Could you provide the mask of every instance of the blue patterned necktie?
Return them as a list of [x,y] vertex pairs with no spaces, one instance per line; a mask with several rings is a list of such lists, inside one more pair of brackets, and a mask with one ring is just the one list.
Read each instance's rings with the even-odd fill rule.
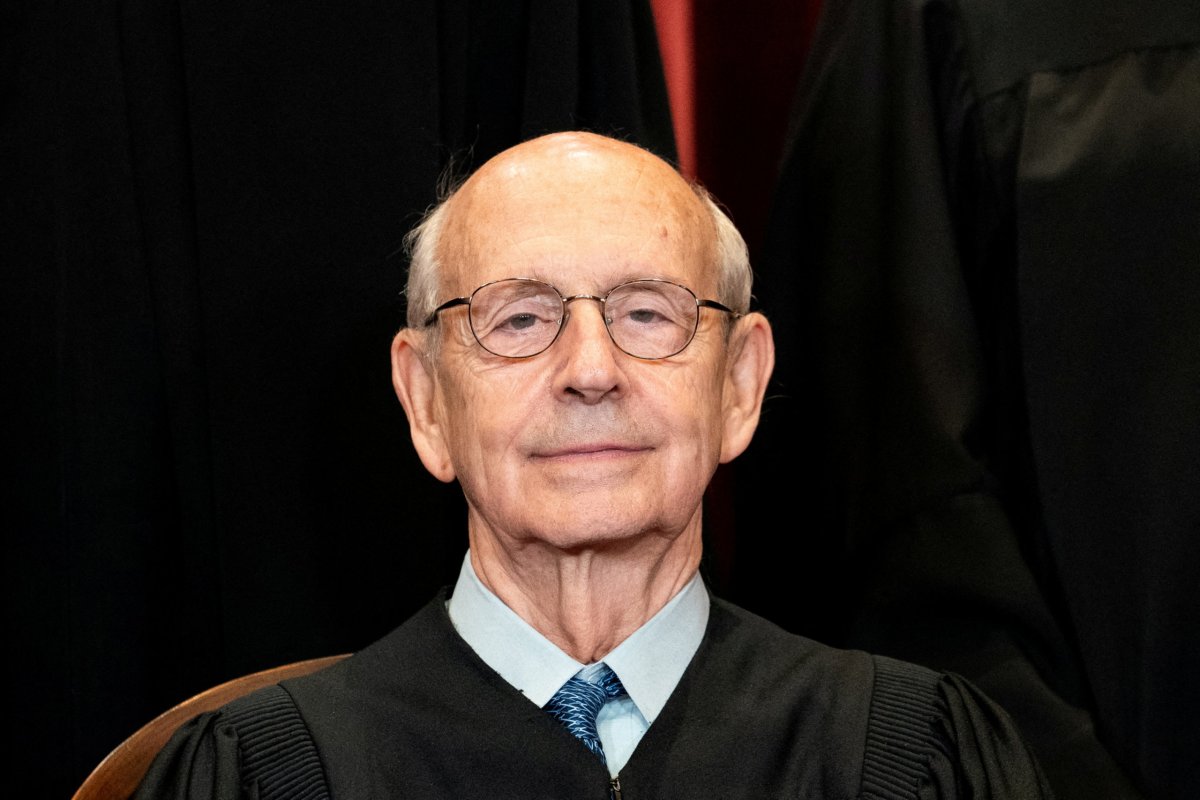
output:
[[596,719],[601,708],[608,700],[619,698],[627,693],[615,673],[606,665],[602,663],[594,667],[585,668],[571,678],[560,688],[543,709],[558,720],[606,765],[606,760],[597,730]]

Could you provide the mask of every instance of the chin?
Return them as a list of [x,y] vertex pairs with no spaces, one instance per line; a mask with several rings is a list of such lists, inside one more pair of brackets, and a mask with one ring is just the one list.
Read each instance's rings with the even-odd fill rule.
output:
[[[646,513],[649,507],[643,500],[611,498],[601,505],[564,514],[558,518],[540,522],[538,529],[530,532],[529,538],[539,540],[564,551],[572,551],[596,548],[608,549],[634,546],[648,540],[672,540],[682,533],[699,512],[687,514]],[[644,513],[638,514],[627,513],[639,509]]]
[[577,525],[569,528],[541,531],[531,537],[540,540],[559,550],[567,552],[594,549],[607,549],[631,545],[643,538],[652,534],[652,530],[642,526],[632,526],[582,527]]

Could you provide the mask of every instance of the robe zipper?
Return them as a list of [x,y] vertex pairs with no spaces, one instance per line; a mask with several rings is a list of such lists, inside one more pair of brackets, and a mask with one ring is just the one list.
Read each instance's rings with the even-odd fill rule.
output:
[[622,800],[622,792],[619,777],[610,778],[610,800]]

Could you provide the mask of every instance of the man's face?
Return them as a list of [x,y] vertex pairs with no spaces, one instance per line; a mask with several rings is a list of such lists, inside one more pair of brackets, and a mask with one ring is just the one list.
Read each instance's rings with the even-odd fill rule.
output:
[[[451,465],[469,501],[473,536],[478,525],[513,542],[543,542],[565,549],[643,535],[673,536],[698,521],[703,492],[722,454],[723,398],[726,382],[725,314],[704,309],[695,338],[683,352],[667,360],[643,361],[619,351],[606,332],[598,302],[572,301],[560,337],[547,351],[529,359],[506,359],[488,353],[472,338],[466,306],[447,310],[439,318],[441,341],[434,358],[434,416]],[[616,285],[635,278],[660,278],[687,286],[701,298],[716,297],[712,223],[690,188],[665,164],[635,148],[590,136],[562,136],[538,140],[492,160],[455,195],[443,235],[441,300],[468,295],[483,283],[513,277],[535,278],[552,284],[564,295],[603,295]]]

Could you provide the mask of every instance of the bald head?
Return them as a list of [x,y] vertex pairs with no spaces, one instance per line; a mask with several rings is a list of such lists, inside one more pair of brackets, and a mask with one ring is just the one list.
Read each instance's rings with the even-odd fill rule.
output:
[[[701,267],[703,284],[692,288],[743,312],[749,305],[750,272],[745,245],[735,228],[702,188],[690,184],[666,162],[634,145],[590,133],[567,132],[547,135],[510,148],[491,159],[428,215],[410,235],[412,258],[407,288],[409,327],[421,327],[433,308],[448,297],[465,295],[486,280],[502,277],[531,277],[540,265],[518,261],[522,250],[536,251],[535,242],[546,237],[572,235],[583,249],[590,243],[601,244],[607,232],[628,226],[632,219],[649,227],[646,232],[676,250],[681,261]],[[501,266],[493,261],[498,250],[518,255],[517,263]],[[638,253],[628,253],[632,269]],[[492,266],[506,273],[489,274]]]

